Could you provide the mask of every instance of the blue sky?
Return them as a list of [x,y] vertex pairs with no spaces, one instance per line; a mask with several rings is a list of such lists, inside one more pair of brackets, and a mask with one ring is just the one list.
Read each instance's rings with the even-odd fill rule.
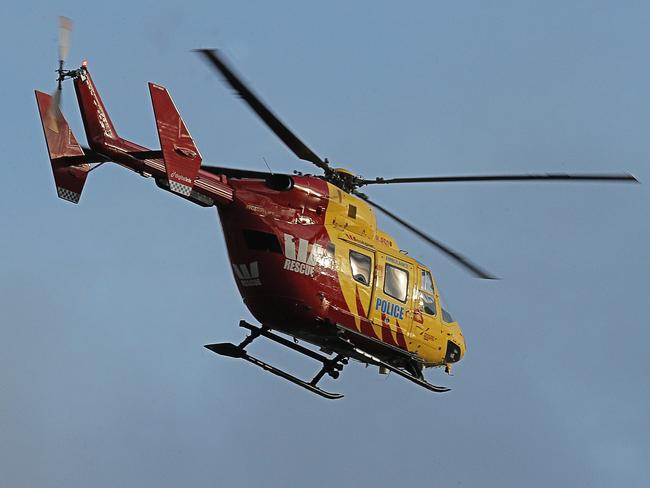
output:
[[[5,2],[2,6],[4,55],[1,133],[5,186],[0,195],[0,477],[1,486],[362,486],[429,485],[452,486],[646,486],[650,483],[648,321],[650,256],[648,134],[650,125],[648,31],[650,8],[645,1],[519,1],[199,2]],[[330,403],[247,365],[214,356],[202,344],[240,339],[239,318],[251,318],[237,294],[215,210],[199,208],[156,189],[153,183],[115,166],[91,173],[78,208],[56,198],[32,89],[53,90],[58,14],[75,20],[69,67],[85,58],[120,135],[153,148],[158,144],[146,82],[153,81],[168,87],[205,158],[210,163],[264,170],[264,157],[274,170],[309,170],[273,136],[190,49],[219,46],[263,98],[319,154],[366,177],[517,172],[632,172],[643,185],[560,184],[467,184],[373,188],[372,197],[502,277],[496,282],[476,280],[419,241],[382,219],[381,223],[410,254],[430,265],[450,310],[463,326],[469,352],[450,377],[431,370],[428,378],[453,390],[438,397],[399,379],[353,363],[330,388],[347,396]],[[259,343],[251,350],[276,364],[308,376],[316,366],[272,345]],[[78,137],[84,136],[72,88],[67,85],[62,106]]]

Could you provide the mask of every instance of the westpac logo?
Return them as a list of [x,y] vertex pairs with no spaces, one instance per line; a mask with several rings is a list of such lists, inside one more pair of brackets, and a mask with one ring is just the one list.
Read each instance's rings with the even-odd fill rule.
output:
[[285,258],[284,269],[308,276],[313,276],[314,271],[314,267],[317,263],[317,259],[325,253],[323,248],[318,244],[311,244],[306,240],[301,238],[297,238],[291,235],[285,233],[284,238]]
[[239,280],[242,286],[247,287],[260,286],[261,282],[259,276],[258,262],[252,262],[248,265],[244,264],[235,265],[237,264],[231,264],[235,275]]

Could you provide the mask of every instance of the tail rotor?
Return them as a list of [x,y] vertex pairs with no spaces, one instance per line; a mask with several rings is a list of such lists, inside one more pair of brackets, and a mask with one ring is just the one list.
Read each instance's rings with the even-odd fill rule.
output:
[[70,37],[73,25],[72,20],[61,15],[59,18],[58,45],[58,52],[59,56],[57,74],[58,72],[57,82],[57,86],[52,95],[53,101],[48,112],[48,123],[55,131],[58,127],[58,123],[61,116],[60,108],[62,93],[62,83],[68,73],[64,68],[65,61],[69,52],[70,44]]

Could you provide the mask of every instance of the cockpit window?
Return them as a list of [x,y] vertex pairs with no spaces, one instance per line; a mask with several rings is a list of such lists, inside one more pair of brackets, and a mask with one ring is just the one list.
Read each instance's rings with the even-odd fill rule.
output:
[[436,309],[435,298],[431,295],[425,294],[427,293],[422,293],[421,295],[422,307],[424,312],[435,317],[436,313]]
[[362,284],[367,286],[370,284],[371,270],[371,263],[372,261],[370,257],[356,251],[350,250],[350,262],[353,279]]
[[421,269],[420,295],[422,311],[429,315],[435,316],[437,312],[434,294],[433,280],[429,272]]
[[434,293],[433,283],[431,275],[428,271],[422,270],[421,273],[421,290],[431,295],[435,294]]
[[408,283],[408,273],[407,271],[389,264],[385,264],[384,292],[388,295],[402,302],[406,302]]

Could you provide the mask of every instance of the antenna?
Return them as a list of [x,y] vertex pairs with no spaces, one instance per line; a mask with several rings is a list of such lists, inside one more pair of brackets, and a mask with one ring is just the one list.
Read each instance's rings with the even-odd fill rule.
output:
[[273,174],[273,172],[265,157],[263,156],[262,158],[266,166],[271,174],[272,176]]

